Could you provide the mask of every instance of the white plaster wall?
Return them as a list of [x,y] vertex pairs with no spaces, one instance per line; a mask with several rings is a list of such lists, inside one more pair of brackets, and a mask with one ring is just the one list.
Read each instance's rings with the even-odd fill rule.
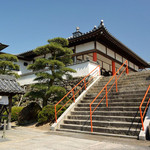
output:
[[110,69],[109,64],[106,64],[104,61],[103,63],[103,68],[107,71],[111,70]]
[[99,54],[97,56],[98,59],[111,65],[112,63],[113,62],[109,59]]
[[[68,67],[73,69],[77,71],[76,73],[72,73],[70,74],[74,77],[80,77],[85,76],[90,73],[93,69],[95,69],[97,65],[98,64],[93,63],[89,61],[87,62],[85,62],[78,64],[70,66],[68,66]],[[25,85],[35,83],[37,82],[35,81],[34,80],[36,76],[33,74],[29,75],[22,76],[22,77],[18,79],[18,81],[20,84],[21,85]],[[98,69],[94,72],[98,72],[99,70],[99,68],[97,68]],[[48,70],[47,72],[49,72]]]
[[35,77],[36,77],[35,74],[33,74],[31,75],[21,76],[18,80],[18,81],[21,86],[24,85],[32,84],[37,82],[38,81],[34,81]]
[[[120,68],[122,64],[115,63],[116,71]],[[123,66],[119,72],[123,71],[125,68],[125,66]],[[125,70],[125,72],[126,72],[126,71]]]
[[92,41],[93,42],[84,43],[86,44],[77,45],[76,48],[76,53],[82,52],[87,50],[91,50],[94,49],[94,42]]
[[27,66],[24,66],[24,62],[28,63],[28,65],[31,64],[31,61],[27,61],[19,59],[19,61],[15,63],[18,64],[20,66],[20,70],[19,73],[18,71],[19,75],[30,72],[32,71],[28,70],[27,71]]
[[122,56],[120,56],[120,55],[116,53],[116,60],[119,60],[117,61],[122,62]]
[[84,62],[84,63],[73,65],[68,67],[71,68],[77,71],[76,73],[72,73],[70,74],[74,77],[78,77],[85,76],[91,72],[92,70],[96,68],[97,64],[90,62]]
[[0,96],[0,104],[4,105],[8,105],[9,103],[8,96]]
[[107,55],[113,58],[115,58],[115,51],[114,53],[111,49],[107,48]]
[[123,63],[128,59],[123,58]]
[[106,47],[102,44],[98,42],[96,42],[97,49],[106,54]]
[[138,71],[139,67],[135,65],[135,70]]
[[98,62],[99,62],[101,67],[102,67],[102,61],[103,63],[103,68],[107,71],[111,71],[110,65],[112,65],[112,61],[109,59],[99,54],[97,54]]
[[129,66],[132,68],[134,68],[134,64],[133,63],[129,61]]
[[[89,63],[89,73],[97,67],[98,65],[93,63]],[[98,67],[95,71],[94,70],[92,74],[94,75],[96,73],[97,74],[98,72],[98,76],[100,71]]]

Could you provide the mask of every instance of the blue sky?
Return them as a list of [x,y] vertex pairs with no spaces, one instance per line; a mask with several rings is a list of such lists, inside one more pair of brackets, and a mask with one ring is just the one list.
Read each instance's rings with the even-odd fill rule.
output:
[[77,26],[79,26],[81,32],[86,32],[93,29],[94,25],[98,26],[100,24],[100,20],[104,19],[104,23],[109,32],[146,61],[150,61],[150,0],[74,0],[11,0],[0,0],[0,6],[1,4],[0,13],[0,42],[10,46],[3,51],[5,52],[15,54],[21,53],[27,51],[34,49],[39,46],[47,44],[47,40],[56,37],[62,37],[66,38],[71,36]]

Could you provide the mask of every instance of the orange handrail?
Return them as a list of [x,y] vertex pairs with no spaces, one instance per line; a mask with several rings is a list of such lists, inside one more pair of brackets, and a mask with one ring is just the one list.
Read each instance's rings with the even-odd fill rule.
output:
[[[107,96],[110,91],[114,85],[115,83],[116,85],[116,92],[118,92],[117,81],[125,70],[126,70],[126,74],[130,73],[129,72],[128,67],[128,61],[126,60],[117,71],[116,73],[115,71],[115,73],[103,88],[98,94],[95,98],[90,104],[90,113],[91,127],[91,132],[93,132],[92,117],[92,115],[97,108],[105,97],[106,97],[106,107],[108,107],[108,97]],[[105,89],[105,94],[101,100],[100,100],[98,104],[94,109],[93,111],[91,107],[92,105],[99,96]],[[108,86],[107,88],[108,84],[115,78],[115,81],[109,89],[108,91]],[[125,64],[126,64],[125,68],[123,70],[117,78],[117,72],[118,74],[121,69]]]
[[145,94],[139,107],[141,120],[143,130],[144,132],[144,128],[143,119],[144,117],[148,106],[150,101],[150,97],[148,100],[147,104],[143,113],[143,114],[142,116],[142,112],[141,108],[143,104],[148,93],[150,88],[150,85],[149,85]]
[[[75,97],[83,88],[84,86],[86,91],[87,85],[95,76],[96,75],[99,74],[100,75],[100,65],[99,65],[94,69],[86,76],[77,84],[61,99],[57,104],[56,103],[54,107],[55,109],[55,120],[57,124],[57,115],[62,109],[65,105],[71,101],[72,98],[75,103]],[[56,109],[57,105],[61,102],[67,97],[70,95],[68,94],[72,94],[70,99],[70,96],[69,99],[58,111]],[[77,90],[76,94],[75,92],[75,88],[79,85],[83,83],[84,81],[84,83],[79,90]],[[94,71],[96,71],[97,68],[99,71],[96,72],[96,74],[95,73]],[[86,81],[87,78],[89,78],[87,82]],[[90,77],[91,76],[93,77]]]

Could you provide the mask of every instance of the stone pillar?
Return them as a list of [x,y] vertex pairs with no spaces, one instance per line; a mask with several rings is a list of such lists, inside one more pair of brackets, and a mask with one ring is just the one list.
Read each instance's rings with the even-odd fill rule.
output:
[[114,75],[116,71],[115,68],[115,63],[116,62],[112,61],[112,75]]
[[93,54],[93,61],[97,61],[97,53],[95,51]]
[[11,115],[12,103],[12,96],[9,96],[9,110],[8,119],[8,123],[7,128],[8,130],[11,129]]

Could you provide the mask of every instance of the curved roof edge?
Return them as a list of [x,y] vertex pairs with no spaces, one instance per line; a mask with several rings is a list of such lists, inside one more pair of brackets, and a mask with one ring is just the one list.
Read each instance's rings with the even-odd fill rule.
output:
[[112,42],[113,40],[113,44],[114,43],[119,47],[121,47],[124,51],[125,52],[127,53],[142,64],[144,65],[142,66],[148,67],[149,67],[149,66],[148,62],[147,62],[139,56],[125,45],[111,34],[106,28],[104,25],[101,25],[96,28],[95,26],[94,29],[88,32],[79,34],[74,36],[69,37],[68,39],[70,43],[73,43],[74,41],[78,41],[80,40],[81,42],[82,37],[84,40],[85,36],[89,36],[90,37],[95,35],[96,36],[98,35],[98,31],[100,35],[101,33],[101,36],[104,36],[105,33],[105,37],[111,39]]
[[7,45],[0,43],[0,51],[4,49],[10,45]]

